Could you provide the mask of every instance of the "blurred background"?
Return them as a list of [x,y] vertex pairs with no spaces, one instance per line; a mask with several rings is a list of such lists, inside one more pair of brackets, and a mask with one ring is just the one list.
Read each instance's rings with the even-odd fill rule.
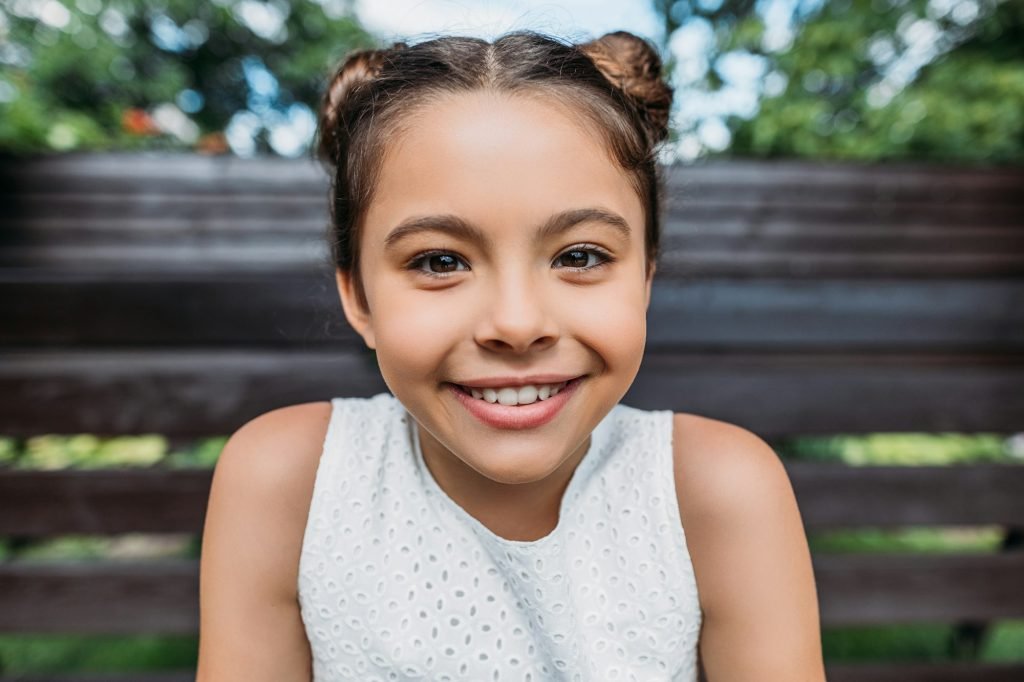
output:
[[669,159],[689,161],[712,155],[809,157],[859,160],[914,159],[1000,163],[1020,162],[1024,153],[1024,8],[1017,0],[568,0],[561,2],[499,0],[217,0],[199,3],[180,0],[3,0],[0,9],[0,148],[20,152],[116,149],[191,149],[210,153],[300,155],[307,150],[314,131],[316,103],[328,70],[350,49],[436,33],[460,33],[489,38],[514,28],[535,28],[576,40],[623,28],[659,44],[677,92]]
[[[582,41],[621,28],[648,38],[661,49],[675,93],[671,138],[662,162],[679,167],[715,163],[721,176],[752,177],[765,172],[748,162],[829,163],[835,178],[847,178],[844,164],[892,164],[909,170],[848,191],[841,200],[847,207],[889,196],[912,216],[955,186],[963,204],[946,212],[960,228],[997,226],[1003,259],[964,286],[971,296],[947,295],[939,276],[975,277],[957,253],[972,238],[961,232],[948,245],[950,260],[911,259],[906,274],[876,258],[864,269],[853,309],[843,288],[814,300],[833,317],[810,335],[798,324],[765,343],[798,343],[802,335],[828,346],[826,326],[849,339],[916,350],[934,332],[953,349],[975,353],[982,338],[1019,368],[1020,330],[1010,306],[1021,307],[1020,240],[1019,174],[978,180],[969,169],[1019,169],[1024,163],[1024,2],[1015,0],[434,0],[0,0],[0,149],[10,169],[46,157],[83,157],[85,171],[45,165],[25,173],[26,185],[0,195],[40,204],[32,229],[63,231],[80,214],[84,227],[67,242],[105,233],[104,252],[121,259],[131,225],[116,223],[118,209],[75,202],[47,213],[44,189],[53,177],[70,178],[76,202],[95,189],[88,175],[118,174],[119,190],[134,196],[130,218],[144,224],[180,207],[182,223],[162,237],[182,243],[217,226],[192,184],[186,209],[177,190],[153,205],[164,176],[143,160],[133,180],[131,154],[168,153],[235,159],[299,159],[309,156],[319,98],[330,70],[351,49],[454,33],[490,38],[523,27]],[[16,472],[122,469],[211,470],[228,433],[200,439],[177,433],[114,434],[98,432],[0,434],[0,469]],[[878,433],[809,433],[771,440],[784,461],[908,467],[1024,464],[1024,437],[1013,429],[988,432],[907,432],[894,428]],[[186,634],[43,634],[0,631],[0,676],[179,670],[195,666],[197,636]],[[911,662],[1024,662],[1024,618],[1010,618],[985,625],[928,623],[830,626],[824,634],[826,660],[836,663],[880,660]],[[157,536],[140,533],[9,533],[0,537],[0,563],[197,558],[200,540],[194,532]],[[1000,524],[967,527],[836,530],[811,534],[812,551],[824,553],[997,553],[1021,540]],[[79,331],[98,347],[119,340],[144,345],[129,323],[78,305],[112,290],[98,284],[75,300],[62,283],[59,314],[72,319],[47,342],[86,345]],[[709,315],[735,303],[732,317],[712,332],[745,349],[742,328],[733,326],[763,294],[739,289],[734,303],[728,281],[704,298],[681,289],[678,300]],[[11,240],[6,261],[4,310],[46,332],[48,323],[19,301],[31,241]],[[173,280],[175,296],[138,288],[138,325],[150,327],[176,303],[184,310],[193,279]],[[300,215],[309,239],[317,239],[325,195],[310,173],[277,190],[313,207]],[[197,345],[235,342],[243,334],[201,311],[206,299],[197,296],[182,319],[207,321],[194,327]],[[281,324],[293,330],[341,312],[328,289],[323,308],[291,310]],[[45,356],[24,355],[6,365],[15,378],[50,373]],[[918,312],[929,305],[950,320],[979,310],[973,331],[933,324]],[[900,282],[901,292],[927,292],[903,299],[869,288],[880,274],[918,278]],[[696,332],[662,329],[651,337],[704,349],[711,343]],[[12,415],[43,413],[45,404],[9,394],[3,406]],[[239,217],[257,222],[266,214],[252,199],[228,194]],[[46,265],[110,264],[84,247]],[[1020,416],[1019,401],[999,382],[1002,424]],[[274,174],[259,169],[238,181],[274,193]],[[731,277],[728,247],[722,261],[688,273]],[[732,219],[758,232],[766,203]],[[69,372],[102,373],[92,356],[75,356]],[[268,306],[312,291],[304,283],[268,297]],[[780,166],[779,177],[814,177],[816,166]],[[922,167],[955,169],[935,191]],[[251,321],[267,315],[258,301],[232,313]],[[808,301],[780,287],[779,300],[794,311]],[[830,226],[834,215],[819,206],[805,222]],[[20,349],[29,337],[8,329],[0,340]],[[216,357],[194,371],[218,376],[225,364]],[[989,404],[966,392],[949,396],[966,407]],[[809,261],[801,256],[789,270],[759,272],[800,276]],[[910,331],[891,318],[869,327],[895,310],[910,317]],[[175,188],[195,165],[190,162],[169,174]],[[203,245],[212,268],[220,267],[216,248]],[[918,246],[934,239],[921,222]],[[123,394],[141,396],[148,389],[140,383]],[[11,579],[0,571],[0,588],[13,590]],[[936,202],[924,222],[946,210]],[[102,389],[114,394],[119,378]],[[722,394],[723,407],[739,402]],[[691,187],[679,195],[701,198]]]

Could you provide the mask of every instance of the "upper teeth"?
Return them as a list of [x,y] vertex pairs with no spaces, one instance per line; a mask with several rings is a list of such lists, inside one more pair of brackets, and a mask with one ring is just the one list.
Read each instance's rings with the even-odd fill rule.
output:
[[519,387],[487,388],[480,389],[465,387],[475,398],[482,399],[490,403],[497,403],[510,406],[528,404],[541,400],[545,400],[557,394],[569,382],[567,381],[556,384],[534,385],[527,385]]

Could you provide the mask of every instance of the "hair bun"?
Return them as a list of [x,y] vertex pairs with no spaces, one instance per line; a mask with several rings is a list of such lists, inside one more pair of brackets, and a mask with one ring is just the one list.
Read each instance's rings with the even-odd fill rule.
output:
[[339,113],[352,92],[360,85],[373,80],[379,73],[386,60],[393,52],[407,47],[405,42],[396,42],[390,48],[374,49],[362,49],[349,53],[332,76],[322,98],[318,120],[320,158],[332,165],[336,165],[339,158],[339,145],[342,141],[338,124]]
[[662,61],[656,49],[647,41],[627,31],[614,31],[579,46],[587,54],[606,78],[631,98],[643,113],[647,129],[653,144],[667,139],[669,118],[674,91],[664,80],[662,74]]

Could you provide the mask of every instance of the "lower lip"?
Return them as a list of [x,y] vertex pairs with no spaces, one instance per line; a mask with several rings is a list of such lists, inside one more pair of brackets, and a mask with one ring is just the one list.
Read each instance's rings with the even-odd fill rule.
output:
[[475,398],[453,384],[447,384],[448,388],[470,413],[486,425],[501,429],[527,429],[542,426],[554,418],[573,395],[585,377],[579,377],[567,383],[564,388],[555,395],[545,400],[538,400],[531,404],[519,406],[508,406]]

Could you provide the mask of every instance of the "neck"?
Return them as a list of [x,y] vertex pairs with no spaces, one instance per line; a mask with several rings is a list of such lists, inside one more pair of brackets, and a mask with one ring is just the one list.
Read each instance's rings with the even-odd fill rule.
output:
[[417,429],[421,435],[421,450],[424,462],[437,484],[456,504],[495,534],[508,540],[531,541],[547,536],[558,524],[562,498],[576,468],[589,448],[589,439],[549,475],[540,480],[518,483],[502,483],[482,475],[436,442],[425,430]]

